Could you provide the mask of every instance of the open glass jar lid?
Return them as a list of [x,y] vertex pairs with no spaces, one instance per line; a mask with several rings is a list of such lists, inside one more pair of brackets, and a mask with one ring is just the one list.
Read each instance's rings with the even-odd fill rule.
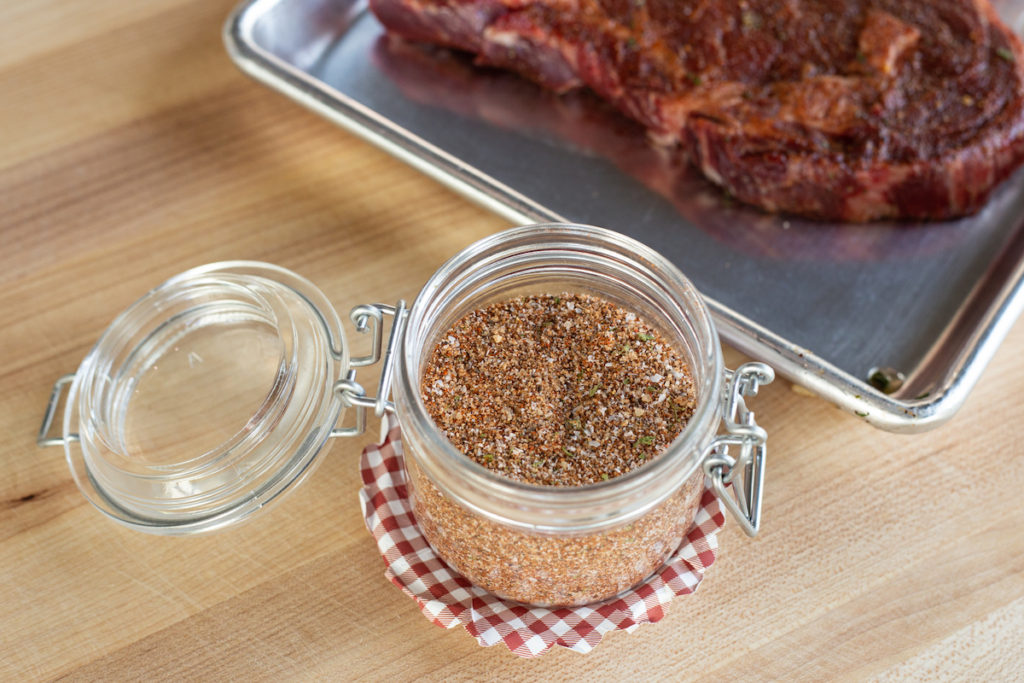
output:
[[122,524],[157,533],[187,533],[210,529],[243,519],[279,496],[308,473],[339,419],[343,404],[334,384],[348,371],[349,357],[340,320],[324,295],[308,281],[284,269],[262,263],[228,262],[199,267],[174,277],[139,299],[112,322],[70,380],[61,440],[76,483],[94,506]]
[[[410,314],[404,304],[356,306],[350,316],[356,330],[373,335],[370,355],[351,359],[339,317],[324,294],[304,278],[272,264],[239,261],[210,264],[177,275],[139,299],[112,322],[75,372],[56,383],[39,436],[40,445],[63,445],[75,481],[90,502],[110,518],[130,527],[157,534],[189,534],[218,528],[244,519],[278,498],[311,471],[331,437],[362,433],[368,408],[380,415],[396,408],[388,399],[395,365],[404,374],[431,349],[410,347],[435,343],[438,330],[405,330],[405,325],[450,324],[462,307],[509,293],[520,280],[533,288],[573,283],[652,311],[679,309],[664,322],[678,327],[709,401],[699,424],[688,425],[673,445],[686,444],[688,452],[677,455],[690,471],[703,466],[719,496],[750,534],[757,533],[766,436],[742,401],[773,377],[769,367],[757,363],[734,374],[724,369],[717,336],[707,310],[693,286],[670,263],[640,243],[603,229],[568,224],[520,227],[486,238],[452,258],[426,283]],[[377,398],[368,398],[355,379],[356,369],[383,360]],[[49,437],[63,389],[68,388],[60,437]],[[615,481],[599,484],[586,496],[601,498],[611,493]],[[355,408],[355,427],[339,427],[346,407]],[[385,353],[382,336],[384,316],[394,317]],[[409,420],[416,421],[420,401],[405,399]],[[465,477],[492,476],[470,462]],[[735,497],[725,492],[728,483],[741,483]],[[418,381],[403,375],[403,385]]]

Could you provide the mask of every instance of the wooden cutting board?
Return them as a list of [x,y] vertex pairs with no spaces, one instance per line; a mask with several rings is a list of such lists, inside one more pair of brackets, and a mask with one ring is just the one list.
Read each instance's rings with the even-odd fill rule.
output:
[[[232,4],[225,0],[152,0],[148,2],[41,0],[0,4],[0,396],[0,595],[0,678],[232,679],[269,678],[670,678],[814,679],[883,677],[1006,680],[1024,677],[1024,448],[1017,429],[1024,412],[1014,399],[1024,381],[1024,324],[1017,323],[959,416],[938,431],[908,437],[879,432],[779,380],[756,399],[757,416],[771,434],[762,537],[753,541],[727,526],[719,558],[696,595],[674,602],[664,620],[629,634],[613,633],[589,656],[558,649],[535,660],[519,660],[501,646],[483,649],[463,631],[435,628],[389,581],[359,512],[357,458],[364,442],[337,442],[315,475],[288,499],[240,528],[198,538],[168,539],[124,530],[95,511],[76,490],[59,448],[37,449],[34,436],[53,380],[74,368],[110,320],[136,297],[174,273],[205,262],[236,258],[274,261],[315,281],[342,311],[360,302],[410,298],[447,256],[505,224],[410,168],[240,75],[224,53],[219,30]],[[730,366],[744,359],[727,349]]]

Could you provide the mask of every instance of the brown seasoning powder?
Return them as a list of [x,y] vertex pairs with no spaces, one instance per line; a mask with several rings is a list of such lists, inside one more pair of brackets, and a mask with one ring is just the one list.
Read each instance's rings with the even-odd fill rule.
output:
[[[476,462],[508,478],[534,484],[569,487],[600,482],[630,472],[657,457],[684,428],[696,405],[690,371],[682,355],[639,317],[608,301],[581,294],[521,297],[490,305],[467,314],[439,341],[425,369],[421,390],[429,414],[456,448]],[[611,597],[642,581],[671,555],[692,523],[703,488],[703,474],[699,468],[671,496],[633,522],[589,534],[559,535],[524,531],[484,518],[450,499],[408,458],[415,514],[422,531],[438,554],[470,581],[502,597],[537,605],[580,605]]]
[[424,374],[420,388],[428,413],[458,450],[478,463],[510,479],[541,485],[576,486],[600,482],[633,471],[661,453],[679,434],[694,411],[694,392],[688,366],[680,354],[639,317],[612,303],[591,296],[567,295],[559,296],[529,296],[496,303],[466,315],[438,342]]

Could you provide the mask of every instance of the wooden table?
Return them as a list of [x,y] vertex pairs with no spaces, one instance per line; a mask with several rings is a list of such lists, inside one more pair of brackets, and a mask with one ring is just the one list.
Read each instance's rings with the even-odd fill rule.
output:
[[[315,476],[280,504],[241,528],[197,538],[164,538],[133,532],[104,519],[79,495],[59,449],[37,449],[34,436],[53,380],[74,368],[110,320],[149,287],[190,266],[222,259],[265,259],[295,270],[319,284],[341,311],[361,301],[411,298],[444,258],[505,224],[407,166],[242,76],[226,57],[219,31],[233,0],[152,0],[148,2],[41,0],[0,4],[0,284],[0,424],[8,439],[0,447],[0,678],[160,678],[361,677],[380,679],[499,677],[698,677],[708,672],[721,678],[948,677],[1007,680],[1024,674],[1024,459],[1018,425],[1022,410],[1010,399],[1024,382],[1024,325],[1018,322],[958,417],[940,430],[910,437],[883,433],[779,381],[757,399],[758,415],[772,436],[763,535],[751,542],[731,524],[721,536],[722,553],[696,595],[673,603],[665,619],[631,634],[613,633],[589,656],[557,649],[536,660],[520,660],[501,647],[482,649],[465,632],[435,628],[383,576],[383,565],[359,515],[356,459],[364,442],[336,442]],[[727,350],[731,366],[743,359]]]

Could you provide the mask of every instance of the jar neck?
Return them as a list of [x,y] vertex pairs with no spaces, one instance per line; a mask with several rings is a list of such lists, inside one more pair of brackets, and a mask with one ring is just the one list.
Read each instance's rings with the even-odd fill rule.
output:
[[[412,308],[396,365],[395,402],[402,425],[406,453],[443,493],[483,516],[513,526],[558,533],[591,531],[635,519],[663,501],[697,471],[704,450],[716,433],[720,419],[723,366],[721,350],[710,314],[694,287],[671,263],[641,243],[611,231],[587,226],[554,224],[529,226],[499,233],[468,247],[441,267],[423,288]],[[526,484],[500,476],[459,453],[429,417],[419,389],[424,369],[438,340],[466,313],[491,303],[526,294],[560,294],[564,292],[586,293],[609,300],[641,316],[684,355],[691,367],[698,406],[684,430],[661,455],[639,469],[607,481],[580,487],[555,487]]]

